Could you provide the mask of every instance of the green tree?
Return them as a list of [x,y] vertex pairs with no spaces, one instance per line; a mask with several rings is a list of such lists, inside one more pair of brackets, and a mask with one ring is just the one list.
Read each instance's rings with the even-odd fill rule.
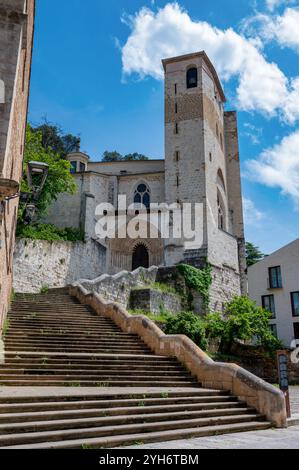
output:
[[[49,165],[49,170],[48,177],[42,192],[36,205],[37,207],[39,216],[45,215],[50,204],[55,201],[60,193],[68,193],[72,194],[76,192],[76,185],[72,175],[70,173],[70,163],[62,158],[61,154],[54,152],[51,147],[45,148],[42,142],[42,133],[32,129],[32,128],[28,123],[26,133],[26,142],[23,169],[23,177],[21,185],[21,191],[26,192],[30,192],[27,180],[27,165],[29,161],[43,162]],[[19,222],[22,223],[22,215],[24,207],[21,203],[20,210]]]
[[246,257],[247,265],[248,267],[253,265],[264,258],[265,256],[259,249],[258,247],[253,244],[249,242],[247,242],[246,245]]
[[110,151],[105,151],[102,157],[102,162],[113,162],[122,161],[123,157],[121,154],[116,151],[108,152]]
[[146,156],[142,154],[136,152],[134,153],[125,155],[123,159],[125,161],[145,161],[150,159]]
[[102,157],[102,162],[111,162],[132,161],[141,161],[148,160],[150,159],[146,156],[142,154],[136,152],[134,153],[128,154],[124,156],[118,152],[116,151],[105,151]]
[[64,157],[68,154],[75,151],[79,151],[81,141],[80,137],[69,134],[64,134],[63,130],[59,126],[48,123],[45,119],[44,123],[34,128],[31,128],[33,133],[40,133],[42,137],[41,141],[42,145],[46,151],[51,150],[56,153]]
[[263,308],[256,305],[256,303],[247,297],[235,297],[231,302],[226,305],[224,316],[224,329],[222,337],[226,352],[230,352],[232,344],[235,340],[251,341],[255,341],[257,345],[265,347],[267,349],[273,350],[278,349],[281,345],[280,341],[274,336],[269,327],[269,321],[273,315],[270,312]]

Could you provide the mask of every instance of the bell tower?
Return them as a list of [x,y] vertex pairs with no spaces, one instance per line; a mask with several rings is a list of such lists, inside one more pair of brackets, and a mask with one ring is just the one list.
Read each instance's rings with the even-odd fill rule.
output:
[[214,277],[218,275],[221,284],[224,271],[229,279],[225,280],[228,290],[234,291],[236,295],[240,293],[240,276],[242,263],[239,238],[244,242],[242,204],[238,147],[237,126],[235,114],[224,112],[225,95],[215,69],[205,52],[199,52],[163,60],[165,75],[165,191],[167,203],[201,203],[203,208],[202,223],[202,245],[191,250],[184,239],[171,241],[171,246],[164,248],[167,265],[183,262],[200,267],[207,261],[215,268]]

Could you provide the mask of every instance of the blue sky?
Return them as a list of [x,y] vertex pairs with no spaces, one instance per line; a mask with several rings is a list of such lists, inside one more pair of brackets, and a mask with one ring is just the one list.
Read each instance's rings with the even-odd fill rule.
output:
[[37,125],[45,115],[49,121],[59,124],[67,132],[81,135],[82,147],[94,160],[99,160],[104,150],[117,150],[122,153],[138,151],[152,158],[164,158],[164,117],[163,86],[160,59],[168,56],[205,49],[219,73],[228,99],[227,109],[238,109],[243,194],[245,203],[246,237],[269,253],[298,237],[299,227],[299,0],[261,0],[257,1],[239,0],[182,0],[178,3],[159,0],[111,0],[107,2],[100,0],[37,0],[37,10],[29,114],[29,121]]

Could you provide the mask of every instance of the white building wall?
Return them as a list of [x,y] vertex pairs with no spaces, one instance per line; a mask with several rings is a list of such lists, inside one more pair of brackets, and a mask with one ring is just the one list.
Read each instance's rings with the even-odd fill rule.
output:
[[[259,306],[262,306],[262,296],[270,295],[274,295],[276,314],[276,318],[270,321],[270,324],[277,326],[278,337],[284,342],[285,346],[289,347],[291,342],[294,337],[294,323],[299,323],[299,317],[292,317],[291,297],[290,292],[299,292],[299,239],[298,239],[262,260],[248,269],[248,282],[249,296],[252,300],[256,301]],[[283,289],[269,289],[269,267],[281,266],[282,281]]]

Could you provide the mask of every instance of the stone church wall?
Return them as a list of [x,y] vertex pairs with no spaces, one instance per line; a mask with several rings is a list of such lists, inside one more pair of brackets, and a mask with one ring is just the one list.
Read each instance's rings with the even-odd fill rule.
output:
[[106,252],[101,246],[92,240],[86,243],[80,242],[50,242],[41,240],[17,239],[14,256],[14,280],[13,284],[15,292],[26,293],[38,293],[43,286],[51,288],[62,287],[66,286],[76,281],[81,278],[93,279],[105,271],[106,267]]

